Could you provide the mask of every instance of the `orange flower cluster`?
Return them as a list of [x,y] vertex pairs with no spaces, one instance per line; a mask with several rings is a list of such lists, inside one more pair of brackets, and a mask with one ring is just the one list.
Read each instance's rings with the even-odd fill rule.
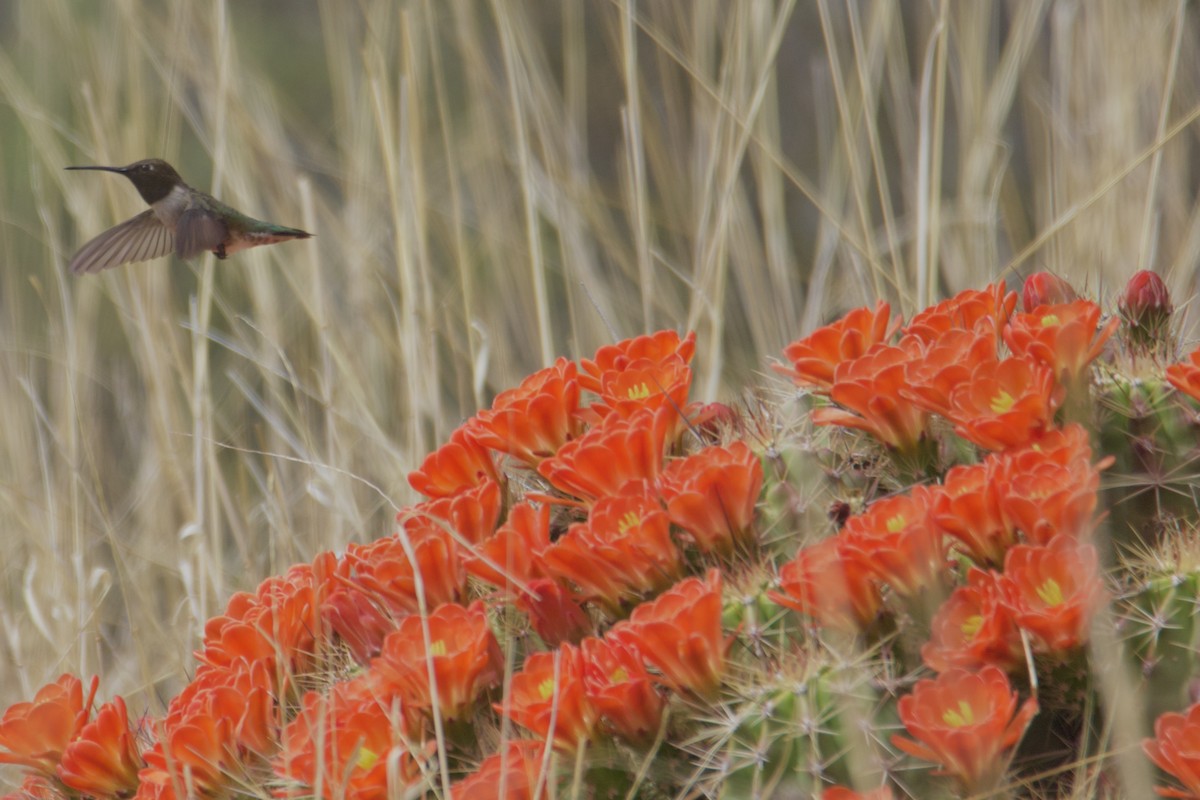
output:
[[136,741],[136,731],[130,724],[124,700],[119,697],[101,706],[93,716],[92,707],[99,680],[94,677],[86,687],[77,677],[65,674],[37,691],[32,701],[12,705],[0,720],[0,763],[20,765],[31,771],[27,783],[32,795],[64,797],[67,792],[102,797],[110,797],[133,791],[138,786],[138,772],[143,763]]
[[[665,701],[653,684],[659,683],[673,690],[711,698],[719,688],[727,645],[721,630],[721,572],[712,569],[705,579],[688,578],[653,600],[636,608],[629,620],[616,625],[603,638],[588,637],[578,647],[565,642],[553,653],[536,653],[528,657],[522,670],[514,676],[507,702],[496,704],[497,710],[561,750],[575,751],[603,731],[633,742],[652,741],[661,721]],[[646,666],[655,667],[659,676],[652,677]]]
[[415,746],[407,736],[410,727],[403,702],[370,674],[334,685],[328,692],[309,692],[304,695],[300,711],[283,732],[279,752],[273,761],[276,773],[285,783],[281,795],[287,797],[310,797],[319,789],[321,797],[363,800],[385,800],[422,781],[422,763],[432,755],[433,746]]
[[[982,290],[969,290],[920,312],[901,331],[896,344],[889,341],[897,326],[887,323],[889,311],[883,303],[873,312],[860,308],[783,350],[793,366],[779,369],[800,385],[828,397],[832,404],[815,409],[814,423],[861,429],[898,453],[913,453],[929,435],[929,416],[936,413],[950,421],[960,436],[984,449],[998,451],[1031,444],[1054,429],[1054,416],[1069,386],[1075,386],[1091,362],[1098,357],[1120,321],[1116,317],[1100,326],[1100,307],[1089,301],[1079,300],[1039,306],[1029,312],[1013,314],[1017,297],[998,282]],[[1058,295],[1050,285],[1045,291],[1027,290],[1027,298]],[[1001,354],[1001,345],[1007,345],[1009,356]]]
[[[55,797],[71,792],[161,798],[229,795],[242,786],[274,781],[277,795],[381,799],[429,784],[438,723],[464,722],[492,706],[559,749],[570,750],[604,735],[645,743],[659,734],[668,690],[712,698],[720,687],[727,644],[721,632],[721,573],[679,581],[687,569],[687,555],[728,557],[755,544],[754,512],[763,481],[762,463],[746,443],[711,444],[685,456],[671,456],[691,417],[710,427],[702,442],[719,435],[714,408],[688,405],[694,337],[662,332],[601,348],[592,359],[559,362],[531,376],[459,428],[408,477],[428,499],[401,512],[395,535],[316,558],[231,599],[224,613],[207,622],[195,678],[169,705],[164,719],[144,725],[147,741],[139,744],[120,697],[90,714],[95,681],[86,696],[80,681],[67,675],[7,712],[0,729],[0,759],[30,769],[29,791]],[[504,660],[483,601],[461,606],[472,591],[470,575],[528,616],[530,625],[554,651],[530,652],[503,702],[483,701],[500,683]],[[453,789],[455,797],[497,796],[488,782],[503,779],[507,797],[545,796],[541,742],[511,743]],[[508,506],[508,470],[544,478],[547,491]],[[548,499],[587,513],[553,540]],[[351,677],[315,691],[347,657],[357,663]],[[624,617],[633,614],[603,637],[593,636],[598,621]]]
[[170,799],[187,797],[199,791],[217,794],[230,790],[256,771],[265,769],[277,750],[283,722],[280,698],[293,688],[296,677],[316,668],[320,635],[321,571],[310,565],[295,565],[284,576],[266,579],[255,592],[234,594],[223,615],[211,619],[205,627],[205,641],[197,656],[202,665],[192,682],[170,702],[165,718],[151,728],[157,739],[144,756],[147,765],[139,774],[138,797]]
[[991,455],[978,464],[954,467],[948,471],[934,501],[933,521],[940,531],[952,538],[978,564],[1001,566],[1010,547],[1018,543],[1046,545],[1059,533],[1074,539],[1086,539],[1093,531],[1101,471],[1113,463],[1109,457],[1094,464],[1086,430],[1075,423],[1044,437],[1036,445]]
[[[1088,540],[1093,530],[1100,471],[1110,463],[1109,458],[1094,464],[1085,429],[1075,424],[1047,435],[1037,445],[991,455],[979,464],[951,468],[942,485],[914,487],[910,492],[878,500],[861,513],[848,518],[836,536],[803,548],[780,571],[780,590],[770,595],[776,602],[804,613],[820,625],[851,632],[864,631],[883,608],[882,588],[901,598],[914,598],[931,588],[953,581],[947,550],[952,542],[978,566],[1004,567],[1003,574],[974,571],[966,585],[956,588],[934,620],[933,638],[924,651],[930,668],[993,663],[1007,668],[1018,664],[1019,629],[1027,630],[1048,653],[1069,650],[1083,642],[1088,624],[1100,598],[1100,578]],[[1050,588],[1049,563],[1075,575],[1065,595]],[[1037,614],[1032,610],[1030,596],[1049,598]]]
[[[742,422],[727,408],[689,404],[695,338],[665,331],[601,348],[591,359],[561,360],[529,377],[458,428],[408,479],[426,499],[400,512],[394,535],[319,556],[230,599],[225,612],[206,623],[195,676],[156,722],[132,722],[121,697],[92,711],[96,686],[65,675],[0,718],[0,760],[28,770],[27,793],[47,797],[221,797],[268,783],[277,797],[381,798],[437,791],[455,798],[541,798],[559,795],[550,763],[614,738],[637,747],[666,734],[666,707],[713,704],[732,693],[724,686],[740,667],[723,623],[723,567],[772,557],[755,515],[765,479],[759,453],[745,441],[726,441]],[[1101,473],[1112,461],[1093,458],[1086,429],[1054,419],[1068,389],[1075,391],[1113,332],[1096,305],[1069,295],[1067,285],[1042,277],[1026,285],[1024,314],[1002,283],[961,294],[915,315],[903,328],[885,303],[858,310],[786,348],[788,376],[819,398],[814,421],[864,431],[898,454],[928,454],[941,416],[961,438],[990,453],[845,516],[836,535],[805,545],[778,569],[778,587],[767,596],[825,628],[867,638],[920,612],[931,627],[920,658],[938,677],[920,681],[896,706],[908,735],[893,738],[896,747],[953,775],[972,793],[991,790],[1038,706],[1009,682],[1025,665],[1025,644],[1051,662],[1081,651],[1105,591],[1093,538]],[[1200,712],[1162,717],[1147,754],[1195,796],[1191,741],[1199,741]],[[503,741],[493,756],[454,738],[483,719],[483,729],[521,727],[529,738]],[[505,658],[496,632],[516,619],[519,665],[502,695]],[[1183,393],[1200,387],[1199,352],[1166,374]],[[890,798],[887,785],[866,793],[832,785],[820,797]],[[754,624],[787,623],[792,616],[770,612]],[[931,618],[922,608],[932,598],[943,602]]]

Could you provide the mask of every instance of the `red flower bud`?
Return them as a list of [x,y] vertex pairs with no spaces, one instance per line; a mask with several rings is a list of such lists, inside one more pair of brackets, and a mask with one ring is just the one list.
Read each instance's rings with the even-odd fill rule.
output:
[[1173,308],[1167,287],[1159,275],[1149,270],[1140,270],[1132,276],[1118,301],[1118,310],[1124,321],[1126,341],[1136,349],[1154,349],[1166,341],[1170,318]]

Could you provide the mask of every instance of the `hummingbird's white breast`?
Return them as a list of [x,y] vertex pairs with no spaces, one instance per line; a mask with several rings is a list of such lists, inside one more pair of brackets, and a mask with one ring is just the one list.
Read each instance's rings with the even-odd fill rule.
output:
[[168,228],[174,230],[180,217],[189,207],[191,203],[190,191],[182,185],[175,185],[166,197],[151,205],[156,217]]

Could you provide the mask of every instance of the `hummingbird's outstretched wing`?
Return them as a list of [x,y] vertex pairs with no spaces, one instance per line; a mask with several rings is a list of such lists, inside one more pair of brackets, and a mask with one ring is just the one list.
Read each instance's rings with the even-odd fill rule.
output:
[[73,273],[91,273],[128,263],[150,260],[170,253],[174,247],[174,238],[170,230],[162,224],[151,209],[145,211],[97,236],[82,247],[71,259],[70,268]]
[[[192,208],[183,212],[176,225],[175,236],[175,252],[181,259],[189,259],[206,251],[214,251],[225,241],[228,233],[225,223],[215,215],[201,208]],[[224,259],[224,254],[218,256]]]

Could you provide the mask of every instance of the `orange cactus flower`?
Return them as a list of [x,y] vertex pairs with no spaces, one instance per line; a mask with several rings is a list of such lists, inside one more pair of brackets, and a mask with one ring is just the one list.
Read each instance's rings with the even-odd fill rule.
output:
[[1156,792],[1162,797],[1185,798],[1189,800],[1200,800],[1200,703],[1190,706],[1184,713],[1174,712],[1163,713],[1154,724],[1154,739],[1145,739],[1142,744],[1143,750],[1152,762],[1179,782],[1183,789],[1166,786],[1156,787]]
[[950,418],[950,394],[958,387],[968,382],[974,369],[982,364],[996,364],[998,335],[990,331],[949,330],[927,345],[921,345],[914,339],[905,337],[901,342],[901,347],[911,350],[919,348],[919,356],[910,359],[905,366],[905,384],[899,388],[900,395],[927,411]]
[[646,744],[653,740],[659,729],[665,705],[664,699],[655,688],[639,654],[627,644],[614,640],[589,637],[580,644],[585,690],[590,701],[599,713],[604,726],[630,742]]
[[[198,716],[214,716],[220,719],[223,730],[227,731],[229,744],[253,756],[267,756],[277,747],[281,711],[276,698],[282,693],[275,665],[269,658],[253,662],[241,660],[224,667],[202,667],[190,683],[170,703],[165,723],[168,730]],[[291,678],[283,677],[283,687],[287,686]]]
[[1022,290],[1022,309],[1029,314],[1040,306],[1064,304],[1077,300],[1078,295],[1070,284],[1062,278],[1049,272],[1038,272],[1029,276],[1024,282]]
[[794,558],[780,569],[780,592],[770,592],[769,596],[774,602],[805,614],[824,627],[855,633],[861,632],[875,620],[882,605],[882,599],[878,585],[858,560],[842,558],[837,538],[827,538],[801,549]]
[[579,434],[582,426],[576,416],[580,404],[581,388],[576,363],[560,357],[556,363],[529,376],[516,388],[505,391],[496,396],[490,410],[478,413],[468,424],[470,431],[481,445],[512,456],[532,466],[554,453],[565,443]]
[[405,740],[404,731],[409,727],[404,720],[404,711],[398,699],[378,694],[368,675],[334,686],[326,695],[311,691],[305,694],[300,711],[283,732],[281,749],[273,763],[276,775],[289,783],[279,793],[285,797],[311,797],[319,787],[321,797],[331,800],[380,800],[405,795],[404,790],[422,782],[422,763],[432,754],[434,744],[418,745]]
[[1018,629],[1009,609],[1003,605],[995,574],[974,568],[969,571],[967,584],[956,588],[935,614],[931,624],[931,638],[921,648],[922,661],[935,672],[944,672],[956,667],[973,670],[991,664],[1006,671],[1022,663],[1024,657]]
[[40,688],[31,702],[21,702],[8,707],[0,721],[0,759],[0,763],[20,765],[54,778],[64,752],[88,721],[92,703],[98,686],[98,677],[93,677],[85,695],[83,682],[73,675],[63,674],[55,681]]
[[227,667],[202,666],[191,683],[171,701],[166,717],[158,726],[156,744],[144,756],[146,766],[138,773],[139,791],[152,796],[185,797],[184,786],[217,795],[244,779],[251,767],[262,765],[278,746],[280,725],[280,710],[276,699],[276,668],[271,658],[253,662],[237,661]]
[[1003,337],[1014,355],[1030,357],[1051,369],[1057,380],[1068,385],[1073,384],[1098,355],[1119,324],[1119,319],[1114,318],[1099,328],[1101,308],[1089,300],[1078,299],[1068,303],[1038,306],[1033,312],[1013,314],[1003,332]]
[[659,486],[667,506],[671,522],[684,530],[703,552],[729,553],[737,543],[749,540],[753,535],[754,510],[763,484],[763,468],[758,458],[745,442],[737,441],[725,447],[709,446],[687,457],[670,462],[660,478]]
[[605,374],[622,372],[635,362],[646,361],[653,363],[666,362],[677,356],[685,365],[690,363],[695,351],[695,332],[689,332],[683,339],[675,331],[661,330],[652,334],[643,335],[599,348],[592,359],[581,359],[579,380],[583,388],[597,394],[603,394],[602,378]]
[[1008,527],[1000,508],[999,461],[994,456],[978,464],[954,466],[946,474],[942,488],[935,496],[933,511],[933,522],[943,533],[956,539],[969,556],[979,563],[1000,567],[1008,548],[1017,543],[1016,532]]
[[873,346],[888,341],[899,325],[899,319],[892,321],[890,305],[881,301],[874,308],[862,307],[851,311],[838,321],[819,329],[808,336],[788,345],[782,352],[792,366],[774,365],[775,370],[791,378],[796,385],[826,392],[832,387],[836,367],[845,362],[861,357]]
[[591,622],[579,604],[578,598],[545,568],[544,553],[550,546],[550,506],[522,502],[513,507],[506,521],[493,536],[466,555],[466,568],[469,573],[503,590],[519,610],[528,615],[532,627],[546,643],[554,646],[567,641],[576,642],[591,630]]
[[398,619],[421,610],[417,598],[417,576],[419,572],[424,592],[426,608],[433,608],[443,603],[456,601],[463,596],[466,586],[466,573],[460,548],[440,526],[426,520],[424,525],[405,525],[413,556],[411,560],[399,534],[362,545],[351,545],[346,552],[350,580],[360,587],[376,602],[387,609]]
[[987,334],[998,340],[1001,330],[1016,306],[1017,296],[1015,292],[1007,292],[1003,280],[979,290],[965,290],[916,314],[902,331],[904,336],[914,336],[926,345],[931,345],[947,333],[953,331],[973,332],[978,331]]
[[556,455],[541,462],[537,469],[555,488],[590,502],[602,496],[616,494],[630,480],[656,480],[662,469],[664,454],[669,434],[676,424],[678,410],[668,407],[656,409],[643,409],[626,418],[610,414],[597,426],[562,447]]
[[952,391],[947,415],[956,426],[956,433],[983,448],[996,451],[1025,446],[1052,429],[1054,412],[1062,402],[1063,390],[1056,382],[1050,369],[1029,359],[1014,357],[991,363],[981,364],[974,369],[969,380]]
[[472,422],[468,421],[454,431],[447,442],[426,457],[418,470],[409,473],[408,480],[413,489],[429,498],[446,497],[475,486],[487,479],[500,482],[501,478],[493,452],[478,441]]
[[451,800],[541,800],[549,797],[548,781],[539,781],[543,762],[544,742],[531,740],[509,741],[504,750],[489,757],[482,762],[476,771],[451,787]]
[[563,643],[556,651],[535,653],[528,657],[521,671],[513,676],[506,703],[495,703],[496,709],[538,736],[553,742],[554,748],[572,753],[593,737],[597,729],[599,714],[587,696],[584,682],[582,653],[577,646]]
[[367,592],[347,580],[333,580],[323,596],[321,607],[321,619],[346,647],[360,664],[365,664],[380,651],[383,640],[395,627],[393,615],[371,599]]
[[1092,616],[1105,597],[1096,550],[1089,544],[1082,544],[1065,535],[1059,535],[1047,546],[1019,545],[1009,550],[999,584],[1004,604],[1009,608],[1018,626],[1032,634],[1043,652],[1062,653],[1080,646],[1087,640]]
[[[202,689],[186,691],[172,701],[167,718],[161,723],[156,744],[144,756],[146,766],[138,773],[141,786],[158,786],[178,797],[189,796],[183,787],[193,787],[198,792],[219,796],[245,778],[249,765],[260,764],[265,754],[250,751],[238,743],[242,717],[247,713],[247,699],[231,686],[206,686]],[[208,672],[225,672],[224,668]]]
[[829,407],[818,408],[812,414],[812,421],[819,425],[839,425],[863,430],[888,446],[903,452],[912,451],[926,434],[929,413],[901,393],[908,388],[907,367],[916,356],[913,351],[880,343],[862,356],[838,365],[829,391],[831,399],[845,410]]
[[419,503],[397,516],[401,524],[421,524],[408,522],[414,518],[426,517],[431,521],[441,521],[461,537],[466,543],[475,544],[483,541],[494,533],[500,516],[503,497],[500,485],[491,479],[486,479],[477,485],[450,496],[433,499]]
[[[430,648],[425,647],[425,630],[420,617],[415,614],[402,620],[397,629],[385,639],[380,657],[372,661],[371,668],[378,679],[394,689],[409,708],[431,709],[435,702],[443,719],[456,720],[464,719],[481,693],[499,682],[504,661],[498,642],[488,625],[482,601],[477,601],[467,608],[451,603],[441,605],[426,619]],[[436,698],[432,693],[436,682]]]
[[933,523],[931,515],[935,492],[924,486],[915,486],[908,494],[891,496],[874,502],[862,513],[849,518],[837,536],[840,557],[847,562],[856,562],[859,568],[904,597],[915,597],[928,587],[943,584],[946,578],[946,550],[941,532]]
[[1008,529],[1021,531],[1027,543],[1045,545],[1060,533],[1076,539],[1090,535],[1095,525],[1094,515],[1098,502],[1100,470],[1086,460],[1077,459],[1063,465],[1041,450],[1029,449],[1019,458],[1006,458],[1000,461],[997,477],[1000,488],[1000,509]]
[[721,572],[712,568],[704,579],[694,577],[683,580],[654,600],[638,606],[627,621],[620,623],[611,630],[608,637],[628,644],[635,648],[647,662],[658,669],[665,684],[676,691],[692,693],[703,698],[715,698],[724,672],[725,654],[729,643],[723,639],[721,627]]
[[200,662],[213,666],[226,666],[240,660],[252,662],[264,659],[277,659],[280,667],[290,672],[305,672],[317,653],[316,634],[320,629],[315,577],[311,565],[302,564],[291,567],[285,575],[268,577],[252,593],[244,592],[234,594],[228,602],[225,613],[211,618],[205,624],[203,649],[195,655]]
[[1166,376],[1169,382],[1179,391],[1200,403],[1200,348],[1196,348],[1188,357],[1187,361],[1168,366],[1166,370]]
[[566,642],[576,643],[594,631],[592,620],[583,609],[577,596],[556,579],[538,578],[528,582],[526,590],[517,594],[514,603],[515,607],[529,617],[531,627],[545,643],[553,647]]
[[665,406],[674,409],[677,422],[681,426],[685,415],[680,413],[685,409],[693,375],[691,368],[685,360],[676,354],[660,360],[642,359],[631,360],[623,369],[606,371],[600,375],[599,399],[585,410],[584,417],[595,424],[609,414],[616,414],[626,418],[643,408],[657,409]]
[[952,669],[931,680],[918,681],[912,693],[900,699],[898,707],[900,717],[907,730],[917,741],[894,735],[891,742],[898,748],[920,759],[941,765],[945,774],[954,775],[964,783],[969,793],[987,790],[1000,778],[1004,765],[1004,753],[1018,742],[1029,722],[1039,709],[1032,697],[1018,707],[1018,696],[1001,670],[992,665],[977,671]]
[[596,599],[616,609],[625,599],[664,587],[680,574],[682,563],[680,554],[670,535],[670,521],[666,511],[648,483],[631,482],[621,494],[600,499],[591,508],[587,522],[573,524],[565,535],[542,553],[543,567],[555,577],[571,581],[591,599]]
[[1075,469],[1089,467],[1101,471],[1108,468],[1114,461],[1113,456],[1108,456],[1093,464],[1088,430],[1078,423],[1071,423],[1062,428],[1049,431],[1027,447],[1011,450],[1002,454],[1003,470],[1010,475],[1033,470],[1047,463],[1051,463]]
[[138,773],[143,764],[136,739],[135,731],[131,729],[124,700],[119,696],[100,707],[94,718],[81,729],[76,737],[66,748],[57,769],[57,775],[64,785],[85,795],[100,797],[124,795],[135,790],[138,784]]
[[504,588],[514,581],[525,582],[547,576],[540,567],[539,557],[550,545],[550,507],[544,504],[536,505],[529,502],[520,502],[512,508],[506,521],[492,535],[464,555],[466,570],[476,577],[496,587]]

